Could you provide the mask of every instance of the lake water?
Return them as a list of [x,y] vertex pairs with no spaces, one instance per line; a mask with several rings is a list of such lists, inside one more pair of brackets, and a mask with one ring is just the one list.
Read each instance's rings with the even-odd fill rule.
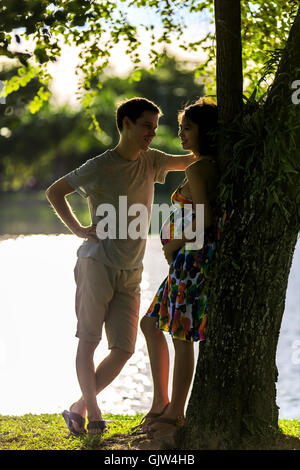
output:
[[[0,240],[0,382],[0,414],[20,415],[27,413],[57,413],[66,408],[80,396],[75,369],[75,355],[78,341],[75,337],[76,321],[74,310],[75,285],[73,271],[76,260],[76,250],[81,243],[80,239],[72,235],[27,235]],[[277,361],[279,372],[279,380],[277,386],[277,402],[280,408],[280,418],[285,419],[300,418],[300,243],[298,242],[295,253],[288,287],[285,312],[278,346]],[[98,402],[103,412],[134,414],[147,411],[151,403],[152,387],[150,368],[143,334],[139,331],[137,340],[136,351],[115,381],[99,395]],[[146,311],[158,286],[167,273],[168,267],[163,257],[159,240],[154,238],[148,241],[144,264],[144,270],[141,288],[142,296],[140,316]],[[99,362],[107,355],[107,345],[105,337],[96,351],[95,363]],[[171,360],[174,360],[171,339],[166,335],[169,345]],[[195,357],[198,353],[198,345],[195,345]]]

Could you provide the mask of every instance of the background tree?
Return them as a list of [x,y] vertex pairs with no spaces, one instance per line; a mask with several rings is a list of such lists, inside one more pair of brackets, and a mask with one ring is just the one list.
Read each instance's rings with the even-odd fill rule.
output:
[[[119,136],[115,123],[115,111],[117,104],[125,98],[141,95],[160,103],[165,113],[161,119],[157,137],[154,145],[168,153],[182,153],[178,135],[177,111],[187,102],[193,101],[204,93],[204,87],[195,80],[194,73],[185,63],[165,54],[163,63],[154,75],[145,69],[141,69],[141,81],[130,80],[130,75],[120,78],[113,73],[100,75],[101,90],[94,99],[93,109],[97,122],[101,123],[100,132],[93,128],[89,129],[90,122],[87,115],[80,109],[57,105],[47,102],[37,113],[31,114],[26,105],[31,102],[41,85],[36,77],[6,98],[6,105],[2,105],[4,112],[0,117],[0,128],[3,134],[0,140],[0,149],[2,169],[0,190],[41,189],[51,184],[53,180],[58,178],[80,165],[89,158],[100,154],[111,145],[116,145]],[[169,173],[166,184],[157,188],[158,195],[165,195],[169,198],[170,193],[183,175]],[[0,80],[4,81],[15,75],[16,69],[0,71]],[[99,81],[93,80],[92,87],[96,90]]]

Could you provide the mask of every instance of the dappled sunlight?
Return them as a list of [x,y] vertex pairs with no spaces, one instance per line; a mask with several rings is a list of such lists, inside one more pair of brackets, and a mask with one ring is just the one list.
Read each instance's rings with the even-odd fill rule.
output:
[[[0,325],[0,376],[1,384],[0,395],[1,401],[0,414],[49,413],[61,412],[80,396],[75,369],[75,358],[77,346],[75,304],[75,285],[73,271],[76,261],[76,251],[83,241],[74,235],[29,235],[5,239],[0,242],[0,284],[1,288],[0,305],[1,310]],[[296,263],[299,271],[300,248],[298,244],[294,259],[291,275],[282,330],[278,350],[279,383],[278,388],[278,401],[282,418],[296,418],[300,416],[299,395],[299,365],[292,361],[293,349],[293,342],[300,339],[299,320],[299,292],[295,285],[300,273],[295,274]],[[152,383],[147,351],[143,335],[139,330],[135,353],[128,362],[121,373],[110,386],[99,395],[99,405],[104,412],[133,414],[146,411],[151,404],[152,392]],[[144,270],[141,287],[141,300],[140,317],[145,313],[157,288],[169,270],[163,256],[159,239],[151,238],[148,242],[144,262]],[[95,354],[95,363],[99,362],[107,355],[107,343],[103,331],[103,339]],[[170,347],[171,359],[173,359],[173,350],[170,338],[166,335]],[[197,344],[194,351],[197,358],[198,350]]]

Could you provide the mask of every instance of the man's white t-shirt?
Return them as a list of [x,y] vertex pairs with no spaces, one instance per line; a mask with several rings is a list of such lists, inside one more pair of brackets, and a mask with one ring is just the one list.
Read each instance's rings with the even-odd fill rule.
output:
[[[83,165],[64,176],[67,182],[82,196],[88,199],[89,207],[92,223],[96,225],[102,220],[116,222],[115,228],[111,226],[113,234],[106,238],[102,237],[97,241],[86,239],[77,251],[78,257],[90,257],[101,261],[106,265],[125,270],[141,268],[146,245],[146,238],[133,239],[127,234],[130,223],[141,214],[137,211],[135,215],[127,215],[129,207],[132,214],[137,207],[133,204],[143,205],[147,211],[147,222],[149,226],[154,193],[154,183],[164,183],[167,172],[166,167],[170,155],[154,149],[149,149],[141,152],[138,159],[134,161],[124,160],[115,150],[108,150],[102,154],[86,161]],[[109,210],[115,208],[115,213],[110,210],[111,217],[107,218]],[[98,206],[101,211],[102,216],[96,214]],[[108,209],[106,214],[104,208]]]

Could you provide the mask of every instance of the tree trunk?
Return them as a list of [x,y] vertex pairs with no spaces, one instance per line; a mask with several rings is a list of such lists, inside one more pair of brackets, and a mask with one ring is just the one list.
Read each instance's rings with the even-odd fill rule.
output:
[[[241,227],[233,236],[229,231],[225,232],[219,254],[219,260],[216,275],[215,290],[211,296],[212,307],[209,314],[208,335],[206,340],[200,343],[197,367],[193,388],[187,411],[187,416],[181,448],[235,449],[241,445],[241,439],[247,431],[255,435],[277,429],[278,417],[275,382],[277,381],[276,354],[277,344],[284,307],[288,278],[298,231],[287,227],[283,220],[280,228],[278,210],[274,209],[266,221],[262,210],[259,220],[252,216],[252,223]],[[240,216],[233,214],[230,220],[230,226],[237,227],[241,222]],[[239,267],[235,269],[231,263],[233,259]],[[245,211],[250,214],[250,209]]]
[[[290,139],[294,142],[292,134],[284,124],[283,118],[296,114],[299,120],[300,106],[292,109],[285,90],[292,75],[286,73],[288,63],[291,68],[299,67],[300,60],[296,52],[297,42],[300,31],[300,14],[299,11],[280,65],[270,94],[271,98],[257,115],[262,123],[262,143],[252,155],[250,177],[246,170],[250,156],[249,150],[238,154],[237,173],[232,172],[233,183],[231,195],[226,204],[227,218],[213,271],[215,282],[211,294],[207,338],[199,347],[199,355],[193,388],[187,410],[185,425],[178,435],[178,448],[183,449],[236,449],[242,446],[243,437],[249,433],[256,436],[268,434],[278,428],[278,408],[276,404],[276,385],[277,377],[276,354],[289,274],[300,225],[299,218],[299,206],[295,202],[300,190],[299,171],[299,147],[295,148],[293,159],[287,162],[290,173],[285,174],[278,162],[281,156],[271,140],[282,138],[290,148]],[[228,119],[233,117],[229,107],[225,105],[224,116]],[[268,128],[276,128],[277,135],[269,134]],[[234,3],[221,0],[215,5]],[[288,204],[282,209],[281,201],[288,200]],[[222,109],[222,98],[218,99],[218,106]],[[281,195],[278,201],[275,197],[275,190]],[[235,98],[235,106],[230,109],[236,109],[239,101]],[[222,15],[222,9],[216,9],[216,14]],[[225,96],[226,92],[219,91],[218,96]],[[238,94],[237,89],[233,87],[232,92]],[[283,120],[277,121],[279,113]],[[222,61],[226,68],[226,59]],[[230,101],[227,94],[226,103]],[[222,77],[221,69],[218,77]],[[284,92],[279,94],[283,86]]]
[[219,118],[221,122],[225,123],[232,120],[235,116],[241,112],[242,108],[243,81],[242,62],[241,25],[241,13],[240,0],[215,0],[215,18],[217,47],[216,56],[217,86],[217,96],[219,111]]

